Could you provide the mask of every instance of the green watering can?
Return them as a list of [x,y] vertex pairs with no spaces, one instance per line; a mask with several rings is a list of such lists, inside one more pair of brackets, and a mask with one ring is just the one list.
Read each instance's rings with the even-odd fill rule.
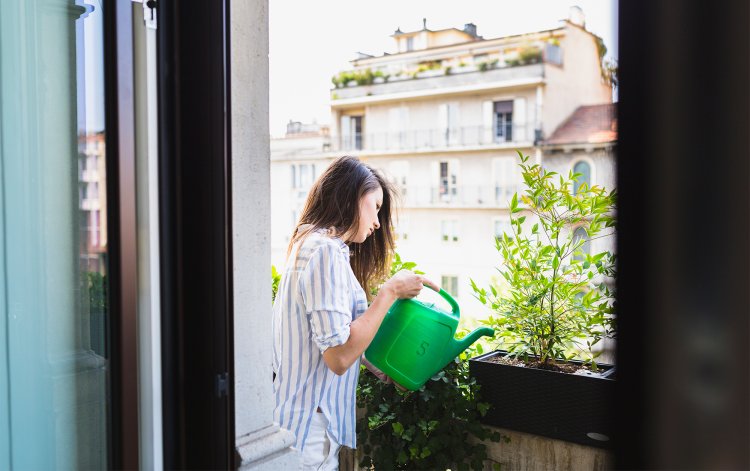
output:
[[458,304],[448,293],[441,289],[438,293],[451,305],[452,312],[447,312],[430,303],[426,303],[413,299],[400,299],[393,303],[369,347],[365,352],[365,358],[397,383],[412,391],[419,389],[423,384],[482,336],[491,336],[495,333],[492,328],[484,327],[475,330],[460,340],[453,338],[458,326],[460,316]]

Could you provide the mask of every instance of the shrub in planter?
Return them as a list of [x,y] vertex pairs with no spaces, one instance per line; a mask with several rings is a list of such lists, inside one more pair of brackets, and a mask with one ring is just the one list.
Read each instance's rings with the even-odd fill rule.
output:
[[[480,401],[478,384],[469,374],[468,358],[480,351],[473,347],[464,352],[417,391],[403,391],[390,384],[384,383],[363,366],[358,386],[358,406],[364,413],[357,426],[360,452],[360,466],[365,469],[372,467],[377,470],[409,469],[482,469],[488,453],[482,440],[499,441],[503,437],[480,424],[480,418],[488,412],[489,404]],[[415,263],[404,262],[396,255],[392,268],[392,274],[401,269],[414,269]]]
[[[579,379],[601,379],[593,348],[601,339],[615,336],[614,297],[610,283],[615,274],[615,256],[608,251],[592,254],[582,251],[583,246],[593,240],[613,235],[615,223],[614,213],[616,193],[595,185],[576,184],[580,175],[570,172],[567,177],[546,170],[539,165],[528,165],[528,158],[519,153],[526,190],[520,198],[516,193],[510,203],[512,233],[506,233],[496,239],[496,248],[503,258],[499,270],[505,286],[478,287],[472,279],[471,283],[476,297],[494,312],[483,322],[495,329],[498,346],[508,352],[503,356],[524,361],[526,365],[562,376],[564,362],[575,358],[583,360],[580,365],[593,373]],[[565,428],[569,424],[548,424],[552,428]],[[562,406],[558,407],[581,407],[586,411],[587,404]],[[478,362],[472,362],[472,374],[479,367]],[[551,391],[551,399],[565,391]],[[502,390],[496,390],[496,394],[503,394]]]
[[521,64],[531,64],[540,62],[542,58],[542,50],[535,46],[528,46],[521,49],[518,56]]
[[[536,357],[543,367],[550,368],[559,359],[584,358],[596,369],[592,347],[603,338],[614,336],[614,295],[608,281],[615,275],[615,256],[609,251],[594,254],[584,253],[581,247],[593,240],[613,235],[615,194],[595,185],[590,187],[583,182],[573,194],[574,183],[580,175],[571,172],[567,177],[546,171],[539,165],[527,165],[528,159],[519,152],[523,178],[527,189],[523,196],[514,195],[510,203],[512,234],[505,233],[496,239],[496,248],[502,256],[502,266],[499,270],[508,287],[503,291],[491,285],[488,291],[471,282],[475,295],[495,313],[483,322],[495,328],[501,345],[516,357]],[[576,237],[574,232],[583,230],[587,237]],[[526,224],[527,215],[532,215],[535,221]]]

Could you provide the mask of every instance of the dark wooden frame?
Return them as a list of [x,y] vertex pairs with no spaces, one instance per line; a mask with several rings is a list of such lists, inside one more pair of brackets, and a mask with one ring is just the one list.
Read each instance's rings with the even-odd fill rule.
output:
[[230,173],[229,68],[229,1],[160,0],[158,4],[157,54],[158,58],[161,288],[162,310],[162,360],[164,463],[165,469],[225,469],[234,467],[234,444],[232,308]]
[[750,5],[745,1],[686,2],[678,0],[628,0],[619,2],[618,191],[618,312],[616,469],[747,469],[750,465],[750,415],[748,370],[750,319],[750,243],[750,136],[750,100],[748,95],[750,47]]
[[109,465],[111,469],[138,469],[139,461],[137,315],[137,256],[135,164],[135,128],[132,20],[132,2],[128,0],[117,0],[104,9],[104,47],[107,192],[109,263],[109,323],[107,334],[110,340],[110,367],[108,429]]

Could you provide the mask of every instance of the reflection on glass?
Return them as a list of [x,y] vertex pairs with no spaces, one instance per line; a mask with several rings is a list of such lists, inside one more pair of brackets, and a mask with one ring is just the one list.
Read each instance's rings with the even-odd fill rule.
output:
[[0,3],[0,204],[4,217],[0,219],[0,375],[0,469],[105,469],[107,465],[107,381],[108,359],[107,235],[102,12],[101,4],[69,0],[28,0]]

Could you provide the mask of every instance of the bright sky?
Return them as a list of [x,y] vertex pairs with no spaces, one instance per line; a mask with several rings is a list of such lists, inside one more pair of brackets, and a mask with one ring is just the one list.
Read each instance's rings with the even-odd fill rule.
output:
[[330,79],[340,71],[352,68],[349,61],[355,58],[357,51],[377,55],[394,51],[394,42],[390,35],[399,27],[403,32],[422,29],[422,18],[427,18],[427,28],[434,30],[453,27],[462,29],[465,23],[475,22],[479,34],[488,39],[508,35],[549,29],[559,26],[559,20],[568,18],[570,5],[580,6],[585,14],[587,29],[602,37],[608,49],[608,57],[617,58],[617,0],[465,0],[458,2],[451,0],[331,0],[320,1],[300,0],[270,0],[270,127],[272,136],[283,136],[289,119],[305,122],[330,123],[329,91],[332,86]]

